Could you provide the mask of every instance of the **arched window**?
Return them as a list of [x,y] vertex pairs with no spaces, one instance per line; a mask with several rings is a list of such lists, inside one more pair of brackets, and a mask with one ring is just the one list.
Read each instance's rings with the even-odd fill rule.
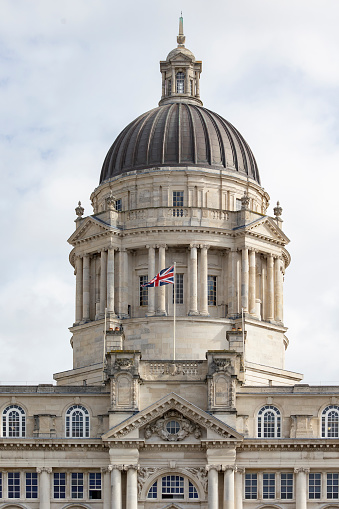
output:
[[184,83],[185,77],[184,73],[180,72],[179,71],[176,75],[176,93],[183,94],[184,92]]
[[154,482],[148,491],[147,495],[147,499],[170,500],[180,499],[181,500],[190,500],[199,498],[198,492],[196,487],[188,478],[178,475],[166,475]]
[[281,438],[281,419],[280,412],[275,406],[271,405],[266,405],[262,407],[258,413],[258,438]]
[[339,438],[339,407],[334,405],[329,405],[323,410],[322,415],[322,437],[329,438]]
[[73,405],[67,410],[66,415],[66,438],[89,438],[90,435],[89,430],[89,415],[88,411],[84,406],[80,405]]
[[19,406],[14,404],[7,406],[3,412],[2,423],[2,437],[11,437],[20,438],[26,436],[26,420],[25,411]]

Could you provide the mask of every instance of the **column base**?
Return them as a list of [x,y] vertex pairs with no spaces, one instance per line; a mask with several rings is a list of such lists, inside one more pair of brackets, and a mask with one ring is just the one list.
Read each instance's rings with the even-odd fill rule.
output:
[[147,317],[151,317],[155,316],[155,312],[153,311],[149,312],[148,312],[144,315]]
[[130,315],[127,313],[119,313],[118,316],[119,319],[126,319],[130,318]]
[[194,310],[190,310],[188,314],[188,316],[199,316],[200,314],[198,311]]
[[106,315],[106,319],[109,320],[113,319],[117,319],[119,317],[112,311],[107,311]]
[[155,314],[157,316],[167,316],[167,312],[164,310],[157,310]]
[[209,317],[211,315],[207,312],[201,312],[200,311],[199,316],[205,317]]

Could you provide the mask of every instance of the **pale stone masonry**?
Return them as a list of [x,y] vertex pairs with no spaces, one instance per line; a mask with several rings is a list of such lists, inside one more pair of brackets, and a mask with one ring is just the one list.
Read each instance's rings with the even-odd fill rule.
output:
[[[202,65],[184,45],[183,21],[180,17],[178,45],[159,66],[162,74],[162,92],[159,107],[138,117],[122,131],[105,157],[99,185],[91,195],[93,214],[85,217],[80,201],[76,211],[75,230],[69,239],[71,245],[70,262],[75,272],[75,317],[72,327],[73,369],[53,375],[58,385],[0,386],[1,437],[0,442],[0,503],[4,508],[47,509],[187,509],[328,508],[339,507],[339,387],[314,387],[299,383],[303,376],[285,369],[285,351],[289,343],[283,318],[283,278],[291,259],[286,247],[289,241],[282,229],[282,209],[278,203],[271,218],[267,214],[269,196],[262,187],[256,162],[247,142],[232,125],[217,114],[203,108],[199,90]],[[160,271],[175,264],[175,291],[172,286],[142,287]],[[174,345],[174,310],[176,335]]]

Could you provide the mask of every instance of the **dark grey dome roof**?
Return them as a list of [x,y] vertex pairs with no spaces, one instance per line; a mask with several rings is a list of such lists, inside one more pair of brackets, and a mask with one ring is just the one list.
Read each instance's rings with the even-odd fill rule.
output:
[[152,167],[185,166],[220,169],[224,167],[249,177],[260,183],[260,178],[256,162],[251,150],[244,139],[234,126],[217,114],[202,107],[187,103],[173,103],[163,105],[145,113],[132,122],[122,131],[113,144],[108,153],[103,164],[100,179],[100,184],[110,178],[125,174],[130,171],[136,171]]

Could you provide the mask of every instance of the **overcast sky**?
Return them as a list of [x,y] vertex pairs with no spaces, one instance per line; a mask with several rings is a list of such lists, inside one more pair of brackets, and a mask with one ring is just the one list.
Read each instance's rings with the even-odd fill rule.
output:
[[304,373],[306,383],[339,382],[338,342],[339,309],[338,278],[339,86],[339,0],[174,0],[170,2],[98,0],[0,0],[0,145],[1,189],[0,310],[1,330],[0,381],[52,382],[52,373],[72,368],[69,326],[73,324],[75,279],[68,258],[70,247],[66,241],[74,229],[75,207],[80,198],[85,208],[85,215],[92,213],[88,197],[98,183],[102,163],[108,149],[121,130],[137,116],[157,105],[161,90],[159,64],[175,46],[179,14],[183,10],[186,45],[203,64],[201,95],[205,107],[217,112],[236,126],[250,145],[258,163],[262,184],[271,196],[270,215],[278,198],[283,208],[283,229],[291,241],[289,248],[293,260],[285,276],[285,322],[290,343],[285,368]]

